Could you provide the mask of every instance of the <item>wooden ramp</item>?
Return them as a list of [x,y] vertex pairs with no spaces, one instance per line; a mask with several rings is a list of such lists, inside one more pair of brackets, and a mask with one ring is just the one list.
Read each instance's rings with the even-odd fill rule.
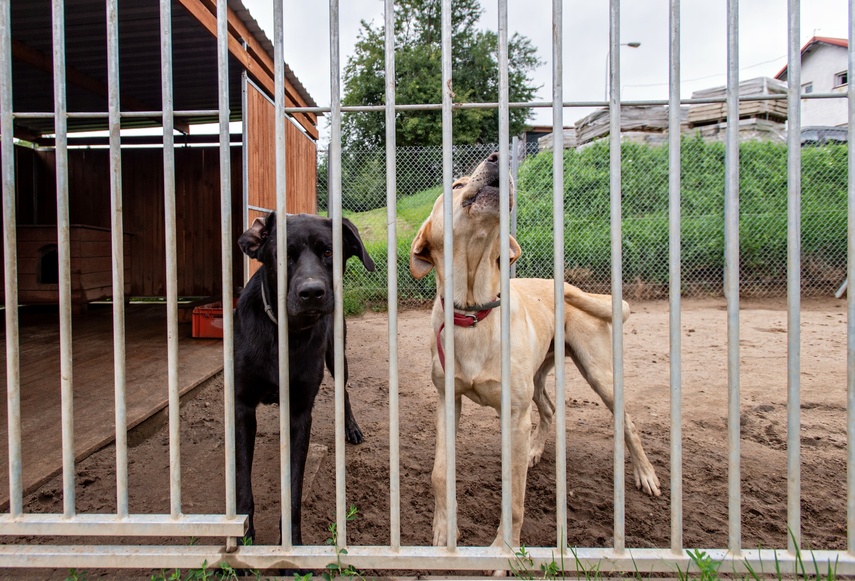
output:
[[[22,308],[20,314],[20,354],[23,485],[26,495],[62,470],[59,326],[58,311],[54,308],[37,310]],[[72,325],[73,343],[74,431],[75,455],[78,461],[115,440],[115,398],[112,323],[112,307],[90,307],[88,313],[74,316]],[[130,429],[168,405],[166,309],[163,305],[127,305],[126,310],[126,332],[127,418]],[[179,385],[182,395],[223,369],[222,340],[192,339],[189,323],[179,324]],[[0,357],[3,371],[0,375],[0,503],[0,509],[7,510],[9,501],[7,400],[6,393],[6,341],[4,324],[0,334]]]

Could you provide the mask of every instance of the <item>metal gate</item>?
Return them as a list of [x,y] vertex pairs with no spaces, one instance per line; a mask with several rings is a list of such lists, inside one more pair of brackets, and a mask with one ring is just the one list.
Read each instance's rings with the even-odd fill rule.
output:
[[[331,116],[330,173],[330,214],[341,217],[341,120],[343,112],[385,110],[389,255],[388,270],[391,537],[385,546],[349,546],[347,540],[343,373],[336,373],[336,546],[293,546],[286,526],[281,546],[237,546],[246,522],[235,510],[233,320],[230,310],[224,312],[224,345],[226,501],[222,515],[192,516],[182,514],[178,416],[174,174],[171,0],[161,0],[162,111],[143,112],[163,118],[163,156],[166,204],[171,513],[136,515],[128,512],[125,400],[124,307],[120,121],[138,114],[119,109],[117,0],[107,0],[109,112],[111,162],[117,483],[118,513],[105,515],[78,514],[75,507],[72,404],[66,120],[71,116],[65,98],[64,1],[53,0],[53,56],[55,112],[39,114],[55,121],[62,362],[64,513],[41,516],[22,512],[19,339],[16,269],[16,222],[10,0],[0,2],[0,98],[2,149],[10,494],[10,511],[0,516],[0,535],[48,535],[114,537],[155,535],[225,537],[227,541],[193,546],[8,544],[0,546],[0,565],[7,567],[197,567],[225,562],[235,567],[293,567],[322,569],[346,547],[346,562],[360,569],[469,570],[506,569],[514,553],[511,538],[508,340],[503,348],[502,415],[503,438],[502,519],[506,547],[460,547],[456,545],[454,462],[449,463],[449,539],[446,547],[401,546],[399,454],[396,245],[395,113],[402,110],[438,109],[442,110],[444,214],[451,221],[453,106],[499,109],[500,143],[509,144],[508,112],[511,107],[552,107],[554,134],[562,134],[564,107],[608,104],[610,112],[613,333],[615,408],[614,546],[569,549],[565,543],[568,527],[565,452],[563,352],[556,356],[556,517],[554,546],[527,549],[535,566],[563,558],[571,571],[578,567],[637,572],[685,570],[692,562],[682,537],[682,487],[680,281],[680,103],[725,101],[728,115],[726,206],[726,294],[728,301],[728,447],[729,531],[727,547],[704,548],[729,571],[760,570],[762,563],[777,563],[783,572],[797,570],[800,546],[800,279],[800,99],[840,98],[839,94],[800,95],[799,0],[789,0],[788,105],[789,109],[788,428],[788,548],[746,550],[741,542],[738,212],[738,0],[728,0],[728,86],[726,99],[680,100],[680,0],[670,0],[670,99],[642,103],[668,105],[670,113],[670,225],[671,545],[668,550],[626,547],[624,508],[624,399],[622,330],[620,108],[628,102],[620,100],[620,0],[610,0],[610,95],[607,103],[565,103],[562,85],[562,0],[552,0],[553,85],[551,102],[508,103],[508,0],[499,0],[499,103],[452,104],[451,33],[451,0],[442,0],[442,103],[419,106],[395,104],[392,0],[386,0],[386,105],[343,108],[341,103],[338,0],[330,0],[331,104],[327,107],[284,107],[283,4],[275,2],[275,168],[276,209],[283,214],[289,206],[285,175],[286,113],[327,113]],[[217,0],[219,98],[223,303],[232,303],[232,257],[227,78],[228,70],[227,0]],[[833,566],[838,574],[855,574],[855,300],[848,298],[848,551],[813,551],[810,558],[822,568]],[[563,151],[554,148],[555,319],[563,319]],[[502,295],[509,291],[509,151],[500,148],[501,185]],[[334,222],[336,317],[336,370],[343,367],[342,242],[341,220]],[[849,154],[849,278],[855,278],[855,155]],[[281,409],[283,521],[289,522],[288,419],[286,405]],[[454,459],[453,355],[446,376],[447,456]],[[855,71],[855,0],[849,1],[848,75]],[[451,229],[445,238],[445,295],[453,294]],[[281,387],[287,394],[287,335],[280,326]],[[855,141],[855,84],[848,84],[849,142]],[[279,288],[284,288],[285,236],[279,236]],[[509,334],[510,306],[501,304],[502,329]],[[446,334],[445,351],[453,353],[453,333]],[[563,326],[556,326],[556,342],[563,341]],[[285,310],[284,293],[279,293],[279,310]],[[452,326],[451,309],[445,312],[446,325]]]

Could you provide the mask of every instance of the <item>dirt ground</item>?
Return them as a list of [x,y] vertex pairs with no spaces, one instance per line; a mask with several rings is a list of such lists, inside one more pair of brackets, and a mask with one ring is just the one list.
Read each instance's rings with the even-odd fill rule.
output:
[[[742,546],[786,547],[786,365],[787,317],[785,301],[743,301],[741,314]],[[803,302],[801,367],[802,519],[804,548],[844,549],[846,540],[846,301],[823,300]],[[685,300],[682,311],[684,544],[688,547],[721,547],[727,544],[727,458],[726,307],[722,300]],[[670,547],[670,494],[669,343],[667,302],[636,303],[625,327],[626,407],[641,431],[643,443],[662,483],[662,497],[652,499],[634,488],[627,463],[626,528],[628,547]],[[389,544],[389,435],[387,314],[370,313],[348,320],[351,401],[367,440],[360,446],[346,445],[348,502],[357,505],[360,514],[347,528],[350,545]],[[400,425],[402,542],[406,545],[430,544],[433,509],[430,476],[434,453],[436,392],[429,377],[431,335],[428,310],[402,311],[399,322],[400,376]],[[570,546],[609,546],[613,527],[613,453],[611,416],[568,359],[567,372],[567,442],[569,541]],[[495,412],[465,400],[458,441],[458,520],[462,545],[485,545],[493,541],[500,513],[500,453],[499,420]],[[221,512],[224,505],[223,401],[221,377],[216,377],[195,391],[182,405],[182,498],[185,513]],[[308,544],[323,544],[335,515],[333,389],[328,377],[316,402],[312,440],[317,469],[304,499],[303,536]],[[169,512],[168,439],[163,413],[134,431],[130,453],[130,508],[133,513]],[[278,542],[278,406],[260,408],[254,473],[257,545]],[[551,437],[540,465],[529,471],[522,541],[528,546],[555,545],[555,446]],[[108,447],[78,464],[78,508],[82,513],[115,511],[114,447]],[[25,512],[62,512],[61,479],[55,479],[25,500]]]

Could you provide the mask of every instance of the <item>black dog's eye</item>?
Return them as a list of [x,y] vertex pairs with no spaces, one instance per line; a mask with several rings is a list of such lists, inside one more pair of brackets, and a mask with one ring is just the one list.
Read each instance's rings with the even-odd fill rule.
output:
[[455,190],[461,188],[466,184],[462,183],[457,183],[455,184],[454,184],[452,189]]
[[324,257],[328,258],[332,256],[333,252],[331,249],[326,249],[323,254]]

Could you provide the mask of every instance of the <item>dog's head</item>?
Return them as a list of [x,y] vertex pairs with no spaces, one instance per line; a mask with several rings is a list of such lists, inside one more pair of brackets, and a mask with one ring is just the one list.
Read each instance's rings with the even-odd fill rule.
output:
[[[287,310],[290,318],[319,316],[331,313],[335,309],[332,282],[333,262],[332,219],[306,214],[286,216],[288,273]],[[270,288],[275,289],[277,266],[276,219],[275,212],[264,218],[256,218],[251,227],[240,236],[238,243],[244,253],[265,265]],[[342,232],[343,262],[354,256],[358,257],[368,271],[375,271],[375,265],[365,248],[355,225],[346,219],[342,219]]]
[[[498,153],[493,153],[478,165],[472,175],[459,178],[453,183],[453,240],[455,272],[463,270],[470,280],[490,272],[498,273],[498,263],[500,255],[499,237],[500,209]],[[430,215],[421,227],[412,243],[410,257],[410,271],[414,278],[421,279],[436,267],[438,280],[443,279],[443,249],[444,225],[443,194],[436,201]],[[510,263],[515,262],[522,253],[515,239],[510,237]],[[511,182],[510,210],[514,205],[513,186]]]

